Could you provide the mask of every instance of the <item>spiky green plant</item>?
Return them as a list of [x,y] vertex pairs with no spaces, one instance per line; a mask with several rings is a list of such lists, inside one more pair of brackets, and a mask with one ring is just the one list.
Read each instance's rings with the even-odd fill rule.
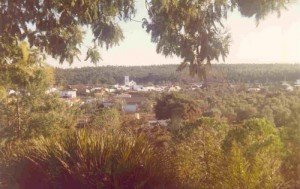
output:
[[58,140],[46,139],[42,138],[35,141],[33,145],[24,148],[16,151],[9,149],[3,151],[1,157],[1,163],[5,162],[5,171],[9,173],[7,177],[11,176],[14,178],[13,182],[18,184],[20,188],[24,189],[45,188],[43,189],[68,188],[76,189],[87,188],[160,188],[174,188],[176,184],[176,178],[173,161],[171,155],[167,152],[161,153],[154,150],[147,142],[144,138],[131,136],[127,134],[119,133],[89,133],[85,131],[80,131]]

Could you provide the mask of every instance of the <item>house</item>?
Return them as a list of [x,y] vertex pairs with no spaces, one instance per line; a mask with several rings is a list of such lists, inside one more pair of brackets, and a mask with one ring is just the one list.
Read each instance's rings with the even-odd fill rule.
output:
[[46,90],[46,94],[51,94],[57,91],[57,88],[53,87],[51,87]]
[[87,103],[92,103],[96,101],[96,99],[94,98],[89,98],[84,101]]
[[85,86],[81,84],[77,84],[79,85],[68,85],[66,89],[70,91],[76,91],[76,95],[79,96],[84,96],[89,95],[91,91],[88,89],[88,86]]
[[289,91],[293,91],[294,89],[294,87],[289,84],[285,82],[281,84],[283,85],[281,86],[284,86],[285,90]]
[[95,87],[91,89],[90,88],[90,92],[94,93],[98,92],[101,92],[102,90],[102,88],[100,87]]
[[124,91],[130,90],[132,88],[128,86],[120,86],[120,89]]
[[149,126],[156,126],[157,125],[164,126],[164,127],[168,126],[168,124],[170,120],[149,120],[148,123]]
[[136,113],[138,110],[138,105],[136,104],[125,104],[127,105],[123,105],[122,108],[124,112],[131,113]]
[[144,100],[145,102],[145,97],[141,96],[134,96],[130,94],[122,93],[124,94],[116,95],[116,96],[111,98],[105,99],[102,100],[102,106],[105,107],[109,107],[114,105],[114,103],[120,99],[124,100],[125,104],[122,106],[122,110],[126,113],[134,113],[138,112],[138,107]]
[[85,102],[81,102],[79,98],[63,98],[62,100],[69,105],[72,106],[75,104],[81,104],[81,105]]
[[164,91],[167,87],[165,86],[156,86],[155,89],[155,91],[160,92]]
[[294,85],[294,87],[298,87],[296,88],[300,87],[300,79],[297,79]]
[[14,91],[16,90],[10,89],[8,91],[8,95],[17,95],[19,92]]
[[191,89],[194,90],[199,89],[203,87],[203,83],[194,83],[191,85]]
[[168,92],[175,92],[181,90],[181,87],[179,86],[171,86],[168,90]]
[[130,98],[133,96],[131,94],[123,93],[116,95],[115,98]]
[[145,92],[150,91],[154,91],[157,89],[153,86],[148,86],[144,87],[140,90]]
[[132,89],[136,91],[142,91],[143,87],[142,85],[134,85]]
[[105,88],[105,91],[108,92],[113,93],[117,91],[117,89],[113,88]]
[[62,91],[60,97],[63,98],[76,98],[76,91],[74,90],[68,90],[66,91]]
[[[136,103],[128,103],[127,105],[127,103],[124,105],[122,105],[122,110],[126,113],[136,113],[138,110],[138,104]],[[102,101],[102,106],[105,107],[110,107],[114,105],[115,101],[111,99],[108,100],[103,102]]]
[[102,102],[103,107],[108,107],[113,106],[113,102]]
[[248,88],[247,91],[250,92],[257,92],[261,91],[261,88],[257,87],[255,88]]
[[134,81],[132,80],[125,85],[127,86],[135,86],[137,83]]

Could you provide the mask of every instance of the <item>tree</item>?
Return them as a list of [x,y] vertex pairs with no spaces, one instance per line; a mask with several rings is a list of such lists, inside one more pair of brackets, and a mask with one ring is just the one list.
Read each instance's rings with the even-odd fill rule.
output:
[[[90,47],[87,53],[87,59],[91,59],[92,62],[98,62],[101,58],[97,50],[97,46],[104,46],[108,48],[117,44],[123,37],[122,31],[117,20],[130,20],[135,12],[134,0],[72,0],[68,1],[48,0],[18,0],[14,1],[4,0],[0,0],[0,15],[1,19],[0,24],[0,63],[7,63],[7,57],[13,59],[17,55],[13,48],[18,45],[18,41],[28,40],[31,46],[35,47],[57,59],[62,63],[66,60],[70,63],[79,55],[80,51],[79,47],[83,42],[84,32],[83,27],[91,28],[93,35],[94,47]],[[157,43],[157,52],[166,55],[174,55],[182,57],[184,61],[178,69],[180,70],[189,65],[191,75],[197,74],[205,78],[205,68],[204,63],[210,64],[212,60],[218,60],[220,56],[225,58],[228,53],[228,49],[230,40],[230,35],[225,30],[222,23],[227,16],[227,12],[237,9],[245,16],[250,17],[254,16],[257,21],[263,18],[269,13],[273,11],[279,12],[290,1],[286,0],[257,0],[253,1],[243,0],[221,0],[215,1],[205,0],[201,1],[195,0],[190,1],[184,0],[145,0],[148,10],[149,20],[144,20],[143,24],[147,32],[151,33],[152,41]]]
[[220,147],[227,133],[227,125],[219,122],[211,118],[202,118],[194,122],[190,123],[181,129],[173,133],[176,143],[176,152],[178,160],[177,162],[178,170],[178,177],[184,181],[182,182],[187,184],[187,186],[182,188],[224,188],[222,185],[223,180],[222,177],[224,176],[223,157],[222,151]]
[[256,18],[257,22],[271,12],[276,10],[280,15],[280,10],[289,2],[286,0],[269,0],[265,1],[261,0],[250,1],[246,0],[220,0],[216,1],[206,0],[201,1],[193,0],[189,1],[183,0],[163,0],[159,1],[155,0],[149,0],[151,1],[146,1],[148,6],[148,12],[150,19],[144,21],[143,25],[146,27],[146,31],[151,33],[151,40],[157,44],[157,52],[169,56],[176,55],[183,58],[183,62],[178,68],[179,71],[189,65],[191,75],[198,75],[205,79],[207,66],[205,64],[210,65],[212,60],[217,60],[218,62],[220,55],[224,60],[229,51],[230,36],[223,26],[223,22],[227,17],[227,12],[235,9],[239,10],[243,16],[251,17],[253,16]]
[[191,120],[199,118],[201,115],[201,109],[199,105],[194,101],[183,95],[181,95],[177,93],[170,93],[172,94],[167,94],[158,99],[156,104],[155,107],[155,114],[157,119],[165,119],[180,118],[184,120]]
[[[19,56],[14,58],[16,62],[9,64],[0,64],[0,68],[2,72],[0,76],[0,85],[5,94],[0,97],[0,105],[1,109],[0,114],[0,126],[1,142],[5,141],[9,141],[17,139],[26,139],[36,137],[41,135],[45,137],[55,133],[61,133],[66,128],[73,127],[76,121],[74,116],[77,111],[73,108],[66,108],[67,105],[59,100],[55,95],[46,94],[46,90],[53,84],[53,69],[43,63],[43,59],[35,49],[29,49],[26,43],[22,42],[15,50]],[[64,111],[63,115],[60,113]]]
[[[230,130],[224,141],[223,147],[224,153],[225,151],[224,157],[226,157],[226,162],[228,169],[228,173],[224,174],[229,178],[224,179],[229,181],[228,185],[232,187],[237,186],[243,189],[246,185],[249,188],[275,188],[281,185],[282,183],[281,175],[279,173],[281,163],[282,143],[279,136],[278,130],[265,119],[249,119],[244,124]],[[237,183],[229,183],[234,181]]]
[[117,19],[123,20],[127,20],[135,13],[133,0],[115,0],[111,1],[101,0],[90,1],[78,0],[65,1],[49,0],[44,0],[40,1],[36,0],[20,0],[14,1],[0,0],[0,51],[1,63],[5,63],[5,56],[14,59],[15,54],[13,46],[17,45],[18,41],[27,39],[31,46],[37,47],[43,52],[45,52],[55,58],[58,58],[61,63],[66,60],[70,63],[80,54],[80,45],[83,43],[84,31],[82,26],[86,26],[91,29],[94,37],[93,41],[96,45],[87,51],[87,60],[89,57],[93,63],[97,62],[100,58],[97,48],[98,45],[108,48],[117,44],[123,37],[122,31],[117,22]]
[[293,101],[293,106],[291,109],[292,114],[291,115],[288,120],[285,124],[281,129],[281,138],[284,144],[285,152],[284,150],[283,162],[281,166],[281,171],[284,178],[287,186],[286,188],[292,189],[299,188],[300,186],[300,131],[300,115],[299,117],[300,109],[300,104],[298,103],[294,103]]
[[95,111],[90,124],[93,128],[103,129],[110,130],[117,130],[121,125],[121,118],[120,113],[117,108],[113,107],[106,107],[102,109],[97,109],[99,110]]

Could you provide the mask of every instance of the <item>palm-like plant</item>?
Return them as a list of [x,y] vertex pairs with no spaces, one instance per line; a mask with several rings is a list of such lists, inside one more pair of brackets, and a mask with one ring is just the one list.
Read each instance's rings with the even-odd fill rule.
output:
[[[8,172],[14,175],[14,182],[19,184],[20,188],[46,188],[71,188],[75,189],[84,188],[172,188],[176,186],[173,162],[169,153],[158,154],[146,141],[144,138],[131,136],[127,134],[117,133],[112,134],[94,133],[92,134],[85,131],[81,131],[56,141],[51,139],[40,139],[35,141],[33,146],[19,150],[12,159],[12,155],[7,156],[9,161],[6,161],[9,168]],[[2,154],[2,159],[6,159],[4,155],[12,151],[9,150]]]

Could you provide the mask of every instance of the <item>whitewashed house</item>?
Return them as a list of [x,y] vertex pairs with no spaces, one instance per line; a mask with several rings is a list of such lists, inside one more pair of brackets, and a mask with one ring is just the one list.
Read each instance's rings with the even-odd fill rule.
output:
[[297,79],[294,86],[296,87],[300,87],[300,79]]
[[103,89],[100,87],[95,87],[91,89],[90,92],[94,92],[92,93],[100,91]]
[[294,87],[289,84],[285,82],[281,85],[284,86],[285,90],[289,91],[293,91],[294,89]]
[[74,90],[69,90],[67,91],[62,91],[60,97],[63,98],[76,98],[76,91]]
[[147,87],[143,87],[141,91],[146,91],[144,92],[150,91],[154,91],[157,89],[153,86],[145,86]]
[[142,91],[143,90],[143,86],[141,85],[134,85],[132,88],[133,90],[138,91]]
[[250,92],[257,92],[261,91],[261,88],[257,87],[252,87],[254,88],[248,88],[247,91]]
[[117,89],[113,88],[105,88],[105,91],[108,92],[113,93],[117,91]]
[[120,89],[124,91],[130,90],[132,88],[128,86],[120,86]]
[[119,94],[114,97],[116,98],[130,98],[133,96],[131,94],[123,93],[121,94]]
[[49,94],[53,93],[57,91],[57,88],[53,87],[51,87],[47,89],[45,93],[48,94]]
[[168,90],[168,92],[174,92],[182,90],[181,89],[181,87],[179,86],[171,86]]

